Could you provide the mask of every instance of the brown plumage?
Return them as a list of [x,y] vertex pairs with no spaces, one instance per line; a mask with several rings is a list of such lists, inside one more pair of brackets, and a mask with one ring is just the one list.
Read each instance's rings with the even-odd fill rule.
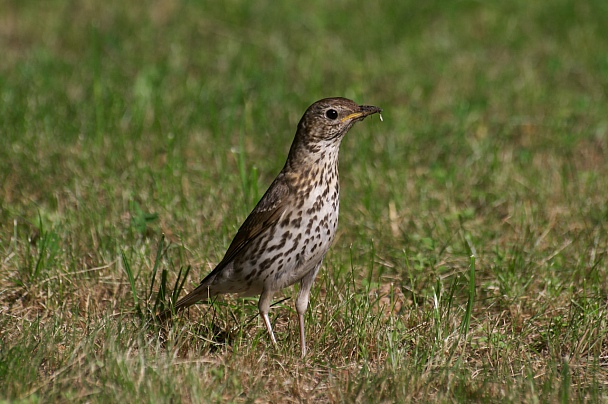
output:
[[[268,316],[271,300],[276,292],[299,281],[300,289],[296,302],[296,310],[298,314],[302,355],[306,354],[304,315],[308,305],[310,290],[324,258],[334,238],[337,226],[339,206],[338,157],[341,140],[355,123],[369,115],[382,112],[380,108],[372,106],[360,106],[346,98],[328,98],[316,102],[309,107],[298,124],[297,131],[284,167],[238,231],[221,262],[201,282],[199,286],[177,302],[174,307],[176,311],[223,293],[237,293],[248,296],[260,294],[258,308],[273,343],[276,342]],[[172,313],[166,310],[160,317],[164,318]]]

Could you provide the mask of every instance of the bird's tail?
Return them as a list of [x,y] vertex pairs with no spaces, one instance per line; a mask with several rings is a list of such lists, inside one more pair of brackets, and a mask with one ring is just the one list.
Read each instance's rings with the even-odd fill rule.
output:
[[197,288],[193,290],[181,299],[172,307],[165,310],[158,314],[156,318],[158,322],[163,322],[170,318],[172,314],[177,312],[190,306],[200,301],[207,302],[213,297],[213,295],[208,285],[201,283]]

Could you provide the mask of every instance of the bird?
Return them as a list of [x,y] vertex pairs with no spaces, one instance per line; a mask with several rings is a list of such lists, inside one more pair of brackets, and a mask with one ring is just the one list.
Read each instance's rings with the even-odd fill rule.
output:
[[273,345],[277,344],[268,315],[273,296],[281,290],[299,282],[300,286],[295,304],[299,325],[299,333],[302,358],[307,354],[304,316],[309,304],[310,292],[323,260],[335,237],[338,223],[340,188],[338,174],[339,150],[342,140],[355,123],[373,114],[381,116],[382,109],[375,106],[361,105],[342,97],[324,98],[309,106],[300,120],[284,166],[253,210],[240,227],[222,259],[197,287],[158,317],[164,319],[181,310],[201,301],[208,302],[217,295],[231,293],[249,296],[259,295],[258,310]]

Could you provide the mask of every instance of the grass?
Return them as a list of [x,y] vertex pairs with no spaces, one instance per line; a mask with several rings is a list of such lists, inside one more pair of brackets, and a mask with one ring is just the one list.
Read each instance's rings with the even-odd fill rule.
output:
[[[0,7],[0,400],[23,402],[215,402],[219,401],[422,402],[589,402],[606,401],[608,381],[608,117],[608,8],[604,1],[418,2],[309,2],[300,6],[239,1],[73,2],[54,0],[43,3],[7,0]],[[230,297],[190,310],[164,331],[146,321],[180,286],[189,291],[222,257],[234,233],[284,163],[297,121],[307,106],[319,98],[337,95],[384,108],[384,123],[373,118],[357,125],[343,143],[341,154],[342,201],[339,234],[316,282],[306,322],[310,355],[300,360],[293,289],[285,290],[270,314],[280,344],[273,348],[257,315],[256,300]]]

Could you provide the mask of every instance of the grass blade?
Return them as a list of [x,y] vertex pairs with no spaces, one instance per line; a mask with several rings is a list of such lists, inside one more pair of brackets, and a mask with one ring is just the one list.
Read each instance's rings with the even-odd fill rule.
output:
[[128,279],[135,308],[138,315],[141,316],[141,310],[139,304],[135,282],[135,278],[133,274],[131,266],[128,260],[124,251],[121,251],[122,260],[123,264],[123,267]]
[[461,332],[466,339],[470,325],[473,307],[475,299],[475,255],[470,255],[469,276],[469,283],[467,304],[464,317],[461,326]]

